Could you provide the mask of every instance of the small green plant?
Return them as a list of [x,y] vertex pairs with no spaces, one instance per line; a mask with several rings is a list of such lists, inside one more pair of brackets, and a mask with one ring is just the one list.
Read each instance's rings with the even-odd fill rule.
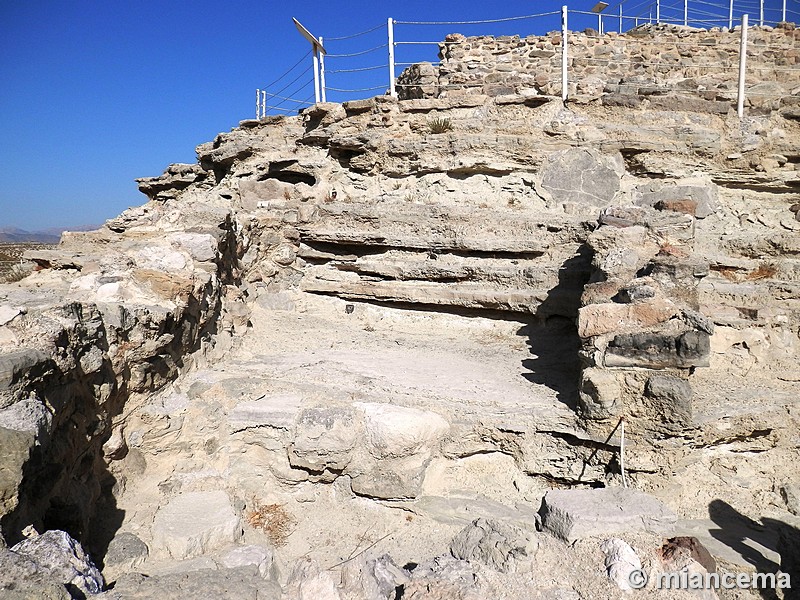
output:
[[430,131],[434,134],[439,134],[454,130],[453,129],[453,126],[449,118],[436,117],[429,120],[427,124]]

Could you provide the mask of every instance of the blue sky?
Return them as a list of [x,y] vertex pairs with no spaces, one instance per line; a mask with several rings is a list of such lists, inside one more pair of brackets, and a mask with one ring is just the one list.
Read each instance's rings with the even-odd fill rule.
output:
[[[195,162],[194,147],[254,116],[255,89],[266,86],[302,58],[308,48],[290,21],[294,15],[319,37],[343,36],[381,25],[380,29],[354,39],[326,42],[330,53],[347,54],[384,44],[386,17],[404,21],[455,21],[503,18],[558,10],[562,2],[506,0],[503,4],[472,0],[407,1],[398,3],[367,1],[293,3],[242,0],[185,2],[100,0],[0,0],[0,227],[13,226],[29,229],[97,224],[147,199],[137,191],[133,178],[158,175],[172,162]],[[398,41],[437,41],[452,30],[468,34],[539,34],[559,27],[558,16],[479,26],[395,26]],[[388,77],[383,68],[351,74],[330,72],[329,86],[348,88],[386,85]],[[326,66],[330,71],[384,65],[387,61],[385,48],[354,58],[329,58]],[[436,46],[398,46],[398,61],[435,60]],[[302,99],[314,93],[309,73],[283,92]],[[309,66],[310,58],[271,89],[275,92]],[[597,22],[591,17],[576,16],[570,29],[581,29]],[[589,11],[595,0],[573,0],[569,9]],[[334,100],[373,95],[378,92],[328,94]],[[680,0],[665,0],[663,6],[681,4]],[[745,4],[758,5],[758,0],[736,0]],[[796,11],[799,0],[789,0]]]

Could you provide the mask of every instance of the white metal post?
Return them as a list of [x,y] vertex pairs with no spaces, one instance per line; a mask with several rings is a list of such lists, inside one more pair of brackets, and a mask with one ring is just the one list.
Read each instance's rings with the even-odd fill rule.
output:
[[313,51],[313,67],[314,83],[315,99],[315,103],[319,103],[321,100],[320,92],[319,71],[319,52],[318,47],[314,44]]
[[786,22],[786,0],[783,0],[782,5],[782,22]]
[[619,7],[619,30],[618,28],[619,33],[622,33],[623,29],[623,13],[622,4],[620,4]]
[[[326,92],[325,69],[324,58],[325,54],[323,52],[320,56],[320,77],[321,99],[322,102],[326,102]],[[324,45],[322,35],[319,38],[320,45]]]
[[734,0],[730,0],[729,5],[729,18],[728,29],[731,30],[733,29],[733,24],[734,4]]
[[602,17],[602,13],[598,13],[598,30],[599,36],[602,36],[603,32]]
[[260,119],[260,103],[261,93],[260,89],[256,89],[256,119]]
[[742,119],[744,114],[745,84],[746,60],[747,48],[748,14],[744,14],[742,17],[740,53],[739,76],[738,84],[737,107],[738,118]]
[[568,95],[568,76],[567,72],[568,50],[567,46],[568,44],[568,12],[567,7],[565,4],[562,8],[562,78],[562,100],[566,102]]
[[684,26],[688,26],[688,0],[684,0]]
[[267,93],[267,91],[266,90],[262,90],[261,94],[262,94],[261,116],[261,118],[265,118],[266,116]]
[[394,21],[390,16],[387,21],[388,43],[389,75],[389,81],[390,85],[389,89],[391,97],[397,97],[395,82],[395,53],[394,32],[393,27]]
[[660,9],[661,3],[660,5],[660,0],[656,0],[656,24],[660,23]]
[[759,25],[763,27],[764,23],[764,0],[760,0],[760,12]]

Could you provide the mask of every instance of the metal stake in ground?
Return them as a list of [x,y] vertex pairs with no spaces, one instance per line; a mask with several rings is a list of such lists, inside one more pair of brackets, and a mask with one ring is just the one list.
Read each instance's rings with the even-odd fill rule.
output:
[[315,89],[315,102],[318,103],[321,101],[320,86],[320,75],[319,58],[320,54],[325,55],[326,51],[322,44],[321,39],[318,39],[309,32],[294,16],[292,19],[299,32],[312,44],[313,56],[314,87]]

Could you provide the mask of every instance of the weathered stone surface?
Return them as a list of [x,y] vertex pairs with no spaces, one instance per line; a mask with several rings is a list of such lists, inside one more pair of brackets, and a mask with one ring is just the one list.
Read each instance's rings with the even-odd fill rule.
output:
[[177,496],[156,512],[152,526],[153,540],[153,551],[167,551],[174,559],[190,558],[230,544],[239,540],[242,535],[242,527],[240,519],[232,509],[227,493],[221,491],[210,491],[206,492],[188,492]]
[[535,535],[511,524],[493,519],[479,518],[464,528],[453,540],[450,545],[450,552],[456,559],[480,563],[501,572],[508,573],[529,571],[538,545]]
[[19,380],[19,378],[25,374],[36,365],[45,362],[47,358],[43,352],[35,349],[24,349],[6,353],[0,357],[0,390],[7,389]]
[[266,427],[287,430],[293,427],[299,412],[303,399],[297,395],[268,395],[254,400],[242,402],[236,405],[229,414],[229,422],[234,432],[252,428]]
[[265,580],[259,575],[256,565],[226,569],[202,569],[185,572],[145,576],[137,573],[132,573],[118,579],[113,589],[93,597],[99,600],[151,600],[155,598],[166,600],[184,600],[188,598],[212,598],[222,600],[278,600],[282,599],[280,587],[274,582]]
[[33,433],[39,443],[46,443],[52,423],[52,415],[40,400],[34,397],[29,397],[13,404],[7,408],[0,410],[0,427],[17,431]]
[[542,187],[549,192],[556,202],[573,202],[598,206],[605,206],[612,200],[620,188],[620,177],[624,170],[621,155],[603,155],[594,150],[584,149],[574,149],[551,155],[543,169],[542,178]]
[[630,576],[632,572],[641,569],[642,565],[640,560],[633,549],[625,541],[618,538],[610,538],[602,542],[600,547],[605,555],[605,564],[607,575],[620,589],[628,591],[633,589],[630,584]]
[[3,549],[0,552],[0,595],[5,600],[72,600],[73,596],[68,592],[63,582],[47,569],[42,568],[31,558],[25,555]]
[[709,365],[710,344],[708,333],[701,331],[692,330],[681,334],[639,333],[617,335],[609,343],[603,360],[606,367],[634,366],[651,368],[688,367],[704,367]]
[[375,559],[357,560],[348,562],[342,569],[340,591],[343,600],[391,600],[396,598],[399,589],[410,581],[410,575],[408,571],[397,566],[389,555],[383,555]]
[[664,535],[669,535],[674,529],[677,518],[675,514],[656,498],[637,490],[614,487],[597,489],[552,490],[547,492],[542,502],[540,512],[544,529],[557,537],[569,542],[584,538],[643,531]]
[[252,565],[256,566],[261,577],[268,578],[274,578],[275,572],[273,567],[274,559],[274,554],[271,548],[262,545],[250,544],[249,545],[237,546],[221,554],[220,559],[221,564],[230,569]]
[[136,570],[149,556],[149,548],[138,536],[129,532],[120,532],[110,542],[104,558],[104,575],[110,581],[114,581],[119,574]]
[[660,420],[664,423],[680,427],[690,426],[692,419],[692,389],[688,381],[671,375],[654,375],[649,378],[645,387],[645,401],[650,407],[655,415],[660,416]]
[[104,584],[103,577],[90,558],[83,550],[80,544],[63,531],[51,530],[45,533],[23,541],[12,547],[10,551],[28,558],[35,563],[37,569],[46,573],[53,579],[65,585],[67,589],[74,588],[88,595],[96,594],[103,590]]
[[607,419],[618,414],[622,408],[622,387],[619,380],[614,372],[597,368],[588,368],[583,371],[581,383],[579,390],[579,406],[582,414],[585,418],[599,420]]
[[429,451],[449,429],[449,423],[438,414],[428,411],[388,404],[370,403],[358,403],[354,405],[364,413],[366,434],[370,452],[378,459],[400,458]]
[[17,431],[0,427],[0,454],[3,458],[0,468],[0,513],[7,514],[17,506],[19,487],[23,479],[23,469],[35,442],[35,437],[31,432]]
[[286,597],[298,600],[341,600],[341,596],[330,572],[322,569],[316,561],[307,559],[297,561],[293,566],[285,588]]
[[390,500],[416,498],[421,492],[426,470],[430,462],[430,455],[428,451],[399,458],[366,459],[361,463],[352,465],[347,471],[351,478],[351,490],[358,495],[373,498]]
[[[701,185],[652,183],[637,187],[635,194],[635,202],[642,206],[650,206],[670,210],[682,209],[675,211],[695,216],[701,219],[714,214],[719,208],[718,192],[715,184],[707,182]],[[693,213],[691,203],[696,204]]]
[[678,308],[670,302],[661,299],[633,304],[616,304],[612,303],[594,304],[579,309],[578,326],[578,333],[582,338],[586,338],[613,332],[622,332],[646,328],[666,321],[678,313]]
[[353,449],[361,433],[355,422],[356,418],[355,411],[349,407],[340,408],[310,408],[303,410],[299,416],[294,439],[289,448],[289,460],[292,466],[319,473],[326,470],[341,471],[345,469],[350,461]]

